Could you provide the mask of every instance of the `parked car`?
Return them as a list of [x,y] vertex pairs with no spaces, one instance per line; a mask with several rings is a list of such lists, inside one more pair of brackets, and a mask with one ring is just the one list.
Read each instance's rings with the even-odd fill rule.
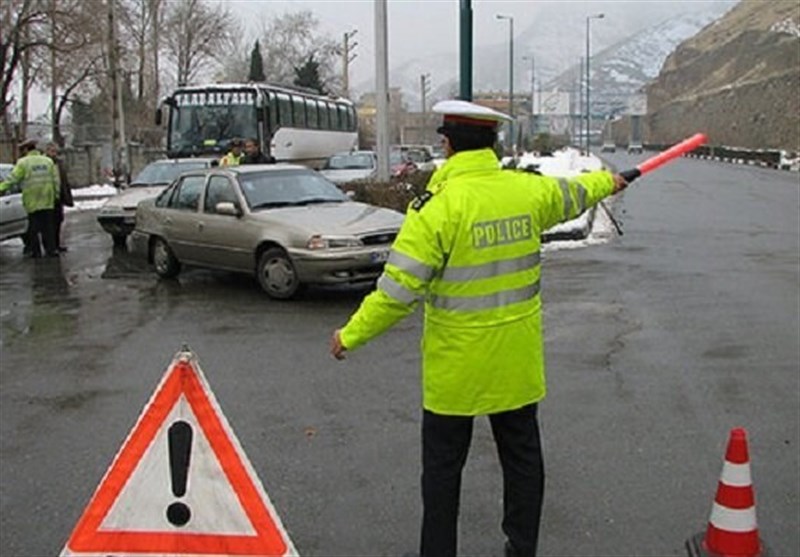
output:
[[433,171],[436,167],[432,154],[427,149],[417,148],[410,148],[405,150],[406,157],[415,164],[418,170],[423,171]]
[[[0,197],[0,241],[23,236],[27,232],[28,223],[27,214],[22,204],[22,197],[19,184],[2,193]],[[5,180],[10,174],[15,165],[4,163],[0,163],[0,181]]]
[[392,177],[399,178],[403,178],[417,171],[418,169],[417,165],[410,159],[406,151],[396,150],[391,150],[389,158],[390,172]]
[[185,158],[181,159],[168,159],[156,161],[149,164],[135,177],[131,184],[116,195],[108,199],[100,209],[97,219],[104,230],[111,235],[116,246],[124,246],[127,238],[134,228],[136,207],[139,202],[145,199],[155,197],[184,172],[192,170],[202,169],[210,167],[217,160],[212,158]]
[[607,140],[605,141],[604,141],[601,147],[601,152],[609,152],[614,153],[616,150],[616,146],[613,140]]
[[403,221],[403,215],[395,211],[353,201],[319,173],[302,166],[279,164],[215,168],[185,174],[154,199],[142,201],[137,207],[136,226],[131,238],[133,252],[146,254],[159,277],[176,277],[184,264],[254,274],[263,290],[271,297],[281,299],[293,298],[302,285],[350,283],[375,280],[380,276],[391,245]]
[[376,177],[377,167],[377,161],[375,151],[360,150],[356,151],[337,153],[328,158],[320,172],[324,176],[329,180],[338,185],[342,185],[354,181],[370,179]]
[[628,144],[627,152],[630,154],[636,153],[641,154],[643,151],[643,147],[641,143],[637,141],[633,141]]

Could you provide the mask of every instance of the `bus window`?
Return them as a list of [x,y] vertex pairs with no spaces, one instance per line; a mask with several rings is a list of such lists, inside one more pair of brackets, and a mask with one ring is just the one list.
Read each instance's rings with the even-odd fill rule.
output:
[[314,129],[319,127],[319,123],[317,106],[316,101],[310,99],[306,99],[306,105],[307,127]]
[[336,129],[343,130],[347,130],[348,126],[348,122],[347,107],[344,105],[338,105],[337,109],[339,116],[339,127]]
[[292,95],[293,115],[293,121],[294,127],[299,128],[303,128],[307,127],[306,122],[305,103],[303,97]]
[[327,130],[331,129],[330,125],[329,106],[327,102],[323,101],[317,101],[318,105],[319,115],[319,125],[320,129]]
[[279,113],[277,95],[269,91],[268,96],[269,101],[268,103],[269,111],[267,123],[267,127],[270,137],[279,126]]
[[339,116],[337,104],[332,102],[328,104],[328,110],[330,121],[330,130],[336,130],[340,129],[339,126]]
[[292,104],[289,96],[285,94],[280,93],[277,95],[278,103],[278,111],[279,115],[278,120],[280,126],[291,127],[293,122],[292,113]]
[[347,108],[348,120],[348,124],[347,131],[354,131],[356,128],[356,117],[354,108],[352,106],[348,106]]

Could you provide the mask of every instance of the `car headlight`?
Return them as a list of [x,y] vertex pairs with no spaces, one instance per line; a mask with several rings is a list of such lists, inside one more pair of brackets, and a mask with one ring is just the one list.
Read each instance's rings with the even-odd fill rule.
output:
[[360,247],[364,245],[358,238],[352,237],[335,237],[319,235],[314,235],[307,241],[307,248],[313,250],[337,248]]

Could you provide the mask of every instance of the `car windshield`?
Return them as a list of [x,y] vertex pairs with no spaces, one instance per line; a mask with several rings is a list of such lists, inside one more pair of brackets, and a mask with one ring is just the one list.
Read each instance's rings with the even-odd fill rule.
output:
[[143,187],[161,184],[168,184],[175,180],[182,173],[192,170],[202,169],[206,167],[208,163],[198,160],[196,161],[166,162],[159,162],[148,164],[136,177],[130,185]]
[[425,155],[425,153],[419,150],[407,150],[406,155],[407,159],[413,162],[418,163],[426,162],[427,158]]
[[407,163],[408,159],[404,152],[398,151],[390,151],[389,161],[391,165],[397,165]]
[[349,154],[338,154],[329,158],[326,164],[326,168],[338,170],[347,169],[370,169],[374,168],[374,161],[372,156],[367,154]]
[[12,170],[13,170],[13,165],[9,164],[0,164],[0,180],[5,180],[10,175]]
[[239,178],[242,191],[251,210],[278,207],[307,205],[309,204],[350,201],[348,197],[332,183],[316,172],[310,170],[294,169],[290,169],[241,174]]

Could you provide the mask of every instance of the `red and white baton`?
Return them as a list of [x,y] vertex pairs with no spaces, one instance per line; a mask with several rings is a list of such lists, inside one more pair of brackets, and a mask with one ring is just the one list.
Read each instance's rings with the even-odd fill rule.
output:
[[684,154],[689,152],[706,143],[708,138],[704,133],[697,133],[691,137],[648,159],[641,163],[635,168],[621,172],[620,175],[629,183],[641,176]]

